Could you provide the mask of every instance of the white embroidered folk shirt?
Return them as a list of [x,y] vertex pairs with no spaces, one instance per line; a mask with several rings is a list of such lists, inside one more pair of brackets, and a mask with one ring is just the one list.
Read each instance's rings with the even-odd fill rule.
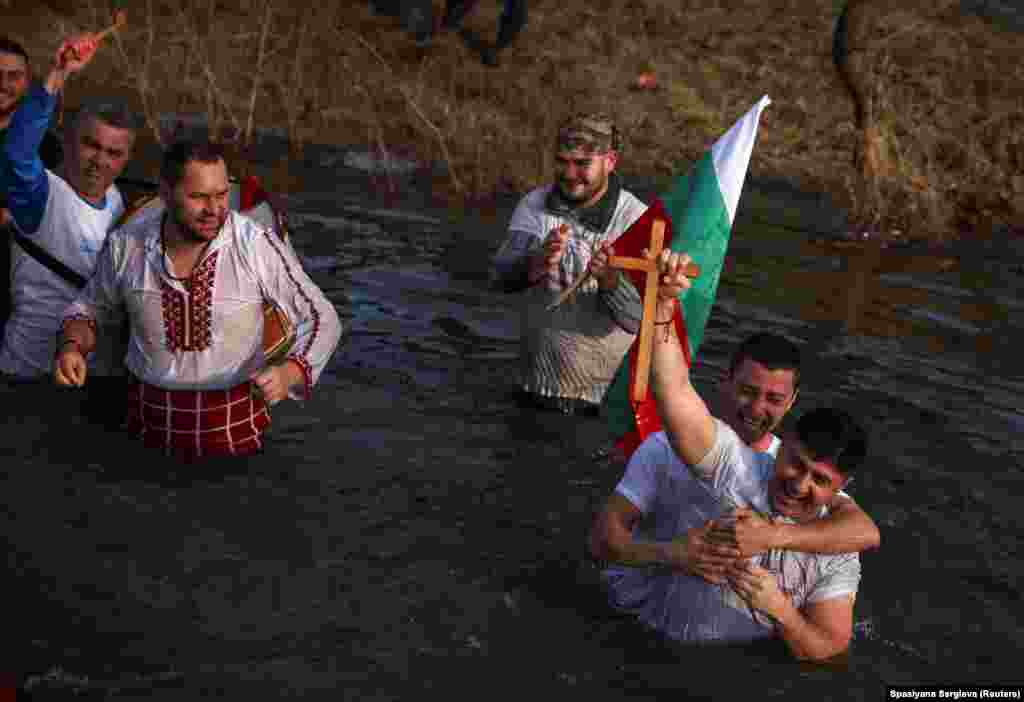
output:
[[278,303],[295,325],[297,339],[289,358],[296,361],[306,374],[305,394],[289,393],[294,400],[308,397],[339,342],[342,326],[334,307],[306,274],[291,247],[283,243],[273,231],[234,211],[197,265],[190,280],[182,281],[169,277],[171,266],[161,246],[160,227],[165,207],[156,207],[110,235],[92,280],[65,312],[65,320],[86,319],[100,324],[118,321],[127,313],[132,331],[125,365],[140,381],[169,390],[214,390],[230,388],[244,382],[264,366],[262,302],[266,296]]

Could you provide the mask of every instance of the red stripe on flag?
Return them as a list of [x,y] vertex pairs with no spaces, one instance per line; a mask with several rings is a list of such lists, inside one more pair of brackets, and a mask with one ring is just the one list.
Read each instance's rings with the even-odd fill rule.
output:
[[[631,401],[637,430],[619,438],[615,445],[624,455],[627,461],[647,437],[662,430],[663,426],[658,413],[653,391],[653,382],[649,382],[646,397],[640,402]],[[673,319],[676,332],[681,344],[685,360],[688,366],[692,367],[692,357],[686,324],[681,305],[677,305]],[[629,397],[633,398],[633,389],[635,388],[639,341],[635,341],[630,349],[630,378]]]

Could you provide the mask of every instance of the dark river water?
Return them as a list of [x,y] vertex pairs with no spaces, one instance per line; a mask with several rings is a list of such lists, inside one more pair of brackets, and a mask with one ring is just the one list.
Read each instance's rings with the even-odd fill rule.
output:
[[[275,699],[412,700],[438,694],[549,699],[736,699],[739,694],[790,700],[881,699],[886,683],[1019,683],[1024,617],[1021,597],[1024,477],[1024,372],[1019,364],[1022,274],[1006,253],[978,254],[973,264],[987,276],[986,299],[1005,312],[999,319],[963,321],[951,309],[980,295],[960,273],[900,277],[929,298],[900,308],[921,333],[887,338],[845,334],[829,320],[803,320],[803,291],[786,274],[787,268],[831,265],[828,260],[799,258],[801,234],[764,235],[773,208],[737,219],[731,258],[695,372],[699,387],[712,393],[738,340],[757,330],[780,330],[804,344],[811,359],[799,408],[837,402],[855,409],[872,427],[871,461],[850,490],[882,528],[882,549],[864,554],[854,644],[847,660],[827,667],[795,663],[779,647],[708,649],[670,646],[606,610],[583,546],[589,523],[622,474],[607,456],[610,438],[602,421],[520,411],[512,401],[518,333],[514,298],[487,290],[484,272],[510,210],[456,220],[411,191],[398,202],[381,202],[358,173],[325,156],[307,176],[306,194],[292,199],[295,246],[346,322],[346,335],[310,403],[277,405],[267,453],[243,465],[182,470],[77,417],[82,393],[45,388],[4,387],[2,502],[7,554],[4,669],[21,672],[33,699]],[[812,207],[792,194],[766,192],[761,199]],[[973,339],[985,332],[993,340],[982,353]]]

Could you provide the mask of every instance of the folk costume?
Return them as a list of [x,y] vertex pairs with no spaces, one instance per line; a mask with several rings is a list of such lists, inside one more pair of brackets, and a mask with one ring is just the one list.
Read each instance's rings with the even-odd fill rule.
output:
[[132,330],[125,363],[131,375],[128,411],[129,429],[150,445],[186,461],[215,456],[241,456],[259,451],[270,419],[265,402],[254,393],[249,378],[264,367],[263,334],[263,304],[266,299],[276,302],[295,325],[296,341],[287,358],[301,367],[306,381],[301,393],[291,389],[289,398],[307,399],[339,342],[342,329],[336,310],[306,274],[291,247],[284,244],[273,230],[233,211],[188,278],[174,278],[161,240],[166,208],[162,205],[149,209],[110,236],[92,280],[64,314],[64,323],[75,318],[95,324],[118,323],[126,313]]
[[[62,178],[46,168],[39,152],[57,100],[41,86],[34,86],[27,94],[12,118],[0,152],[0,190],[5,192],[17,234],[42,250],[85,280],[92,275],[108,233],[124,212],[122,195],[115,186],[110,186],[101,205],[95,205],[84,199]],[[10,279],[11,283],[11,311],[0,347],[0,373],[23,378],[35,378],[50,374],[56,349],[56,337],[64,311],[78,291],[77,287],[32,255],[15,238],[11,243]],[[89,359],[90,373],[98,375],[120,374],[122,350],[116,328],[102,332],[100,344]]]

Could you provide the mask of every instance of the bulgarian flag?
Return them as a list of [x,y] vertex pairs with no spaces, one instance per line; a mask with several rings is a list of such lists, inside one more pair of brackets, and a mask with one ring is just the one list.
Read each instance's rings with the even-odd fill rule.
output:
[[[756,137],[761,112],[771,101],[766,95],[722,136],[687,175],[679,177],[662,197],[656,200],[634,224],[614,242],[615,256],[640,257],[650,241],[652,224],[657,218],[665,221],[665,239],[672,251],[689,253],[702,272],[680,301],[674,322],[678,336],[682,341],[687,362],[691,364],[702,341],[705,327],[714,301],[735,215]],[[638,403],[633,401],[638,345],[636,340],[619,369],[603,400],[611,429],[627,459],[649,434],[662,430],[653,395],[653,383],[649,383],[646,398]],[[641,271],[626,271],[639,291],[643,294],[645,273]]]

